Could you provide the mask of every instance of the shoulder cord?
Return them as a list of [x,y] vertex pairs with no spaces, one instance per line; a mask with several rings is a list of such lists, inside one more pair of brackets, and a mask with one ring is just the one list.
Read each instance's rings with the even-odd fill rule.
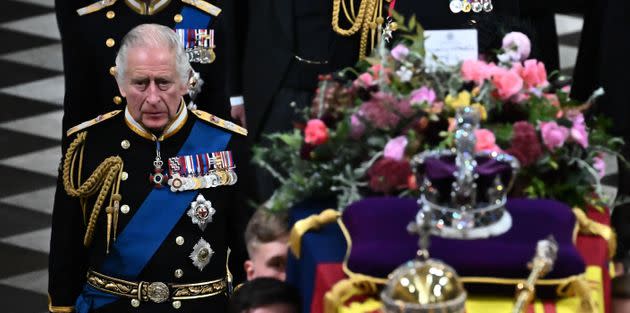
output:
[[[354,7],[353,0],[350,0],[350,13],[348,12],[345,0],[333,0],[332,27],[335,32],[343,36],[351,36],[361,29],[360,40],[360,46],[359,57],[362,58],[367,55],[367,50],[368,34],[371,33],[371,44],[372,48],[375,46],[374,37],[378,28],[383,24],[384,20],[382,16],[382,12],[383,0],[361,0],[357,14],[354,14]],[[342,7],[346,18],[352,26],[348,29],[344,29],[340,27],[339,22],[341,7]]]
[[[82,185],[80,180],[85,142],[87,136],[87,132],[80,132],[77,137],[70,145],[64,158],[63,167],[63,183],[65,191],[72,197],[79,197],[82,203],[83,215],[86,216],[85,205],[86,199],[98,192],[98,194],[88,221],[84,241],[86,247],[91,244],[97,219],[103,204],[109,192],[109,204],[106,209],[107,215],[107,252],[109,252],[110,238],[115,240],[118,217],[119,206],[121,199],[119,192],[123,163],[122,159],[118,156],[109,157],[100,164]],[[79,149],[78,154],[79,160],[77,185],[81,185],[77,188],[74,182],[74,175],[75,161],[77,157],[77,149]],[[112,223],[113,225],[113,235],[112,234]]]

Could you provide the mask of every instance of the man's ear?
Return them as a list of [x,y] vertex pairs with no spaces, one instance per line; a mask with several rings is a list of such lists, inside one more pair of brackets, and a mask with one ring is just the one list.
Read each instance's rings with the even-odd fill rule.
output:
[[126,96],[126,91],[121,87],[122,83],[123,82],[120,82],[117,78],[116,81],[119,92],[124,99]]
[[248,281],[253,279],[255,274],[253,262],[250,260],[248,260],[244,262],[244,269],[246,273]]

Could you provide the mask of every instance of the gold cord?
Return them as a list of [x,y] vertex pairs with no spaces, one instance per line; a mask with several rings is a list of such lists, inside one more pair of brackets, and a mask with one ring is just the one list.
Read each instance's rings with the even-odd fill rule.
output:
[[[109,192],[109,204],[106,209],[107,213],[107,249],[109,250],[112,226],[112,221],[117,223],[118,205],[121,199],[119,191],[123,162],[121,158],[117,156],[107,158],[99,165],[84,183],[80,184],[80,178],[77,179],[79,187],[77,188],[75,185],[73,176],[77,150],[79,148],[79,177],[82,166],[83,153],[87,132],[83,132],[78,134],[76,139],[70,145],[65,156],[63,166],[63,182],[65,191],[72,197],[77,197],[85,202],[87,198],[99,192],[87,223],[87,228],[84,240],[84,245],[89,246],[92,241],[97,219],[104,202]],[[117,228],[114,227],[114,234]]]
[[[355,34],[360,30],[360,40],[359,57],[363,58],[367,55],[368,35],[371,39],[371,50],[375,47],[380,36],[377,33],[384,21],[382,14],[383,0],[361,0],[359,7],[358,13],[354,15],[354,0],[350,0],[350,13],[348,12],[345,0],[333,0],[332,25],[333,30],[338,34],[342,36],[351,36]],[[343,13],[350,24],[350,29],[344,29],[338,24],[342,8]]]

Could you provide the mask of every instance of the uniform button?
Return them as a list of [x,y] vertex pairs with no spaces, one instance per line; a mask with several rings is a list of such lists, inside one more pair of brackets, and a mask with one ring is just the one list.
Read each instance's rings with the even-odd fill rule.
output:
[[136,308],[140,306],[140,301],[137,299],[133,299],[131,300],[131,304],[133,307],[137,307]]
[[174,273],[174,276],[177,278],[181,278],[183,275],[184,274],[182,269],[176,269]]
[[112,66],[111,68],[110,66],[109,73],[110,75],[115,76],[116,76],[117,72],[117,70],[116,66]]
[[128,178],[128,173],[123,171],[121,175],[121,179],[122,181],[126,181]]
[[172,304],[173,308],[178,309],[181,307],[181,301],[174,301]]
[[107,11],[106,16],[109,19],[113,19],[115,16],[115,12],[110,10],[111,11]]
[[125,214],[129,213],[130,209],[130,207],[129,206],[125,204],[126,205],[122,205],[121,208],[120,207],[122,213]]
[[130,143],[129,141],[125,139],[126,140],[121,141],[121,147],[126,150],[130,148]]
[[183,16],[180,14],[176,14],[174,17],[174,21],[177,23],[179,23],[183,21]]
[[185,241],[183,237],[181,236],[177,236],[175,242],[176,240],[176,244],[180,246],[184,244]]
[[106,46],[111,48],[112,47],[115,45],[115,40],[111,38],[108,38],[106,41]]
[[117,96],[113,97],[113,103],[117,105],[121,104],[122,102],[122,98],[120,96]]

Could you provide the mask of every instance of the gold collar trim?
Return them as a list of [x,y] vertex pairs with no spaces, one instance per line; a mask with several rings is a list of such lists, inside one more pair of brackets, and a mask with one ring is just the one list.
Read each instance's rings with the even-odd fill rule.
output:
[[140,0],[125,0],[125,3],[133,10],[139,14],[144,15],[153,15],[157,13],[166,7],[172,0],[152,0],[148,3]]
[[127,107],[125,109],[125,122],[128,127],[134,132],[140,136],[148,140],[155,141],[162,141],[170,137],[178,132],[184,125],[187,120],[188,116],[188,111],[183,101],[182,100],[175,119],[166,126],[162,134],[158,137],[146,129],[132,117]]

